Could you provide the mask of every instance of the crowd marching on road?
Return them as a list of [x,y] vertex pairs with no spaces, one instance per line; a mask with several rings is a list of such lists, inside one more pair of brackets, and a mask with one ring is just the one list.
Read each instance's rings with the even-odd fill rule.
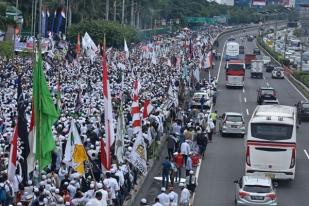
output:
[[[127,200],[131,198],[141,175],[147,175],[149,160],[155,158],[166,135],[168,153],[162,164],[162,193],[155,198],[155,206],[179,205],[188,206],[197,185],[194,169],[198,163],[200,157],[204,158],[207,144],[212,141],[212,135],[215,131],[217,112],[211,113],[211,105],[216,102],[216,79],[210,76],[209,70],[212,66],[212,40],[225,28],[211,25],[198,32],[183,30],[172,35],[161,35],[153,37],[150,41],[138,43],[128,50],[125,42],[125,52],[114,48],[93,50],[91,46],[83,46],[80,53],[72,49],[70,43],[62,40],[54,43],[54,47],[41,58],[39,54],[33,62],[31,57],[17,55],[12,59],[0,59],[0,98],[1,102],[0,119],[0,202],[2,206],[15,205],[27,205],[32,206],[43,205],[100,206],[110,205],[117,206],[124,205]],[[192,109],[191,100],[193,93],[204,89],[208,96],[202,96],[199,109]],[[149,205],[149,200],[142,198],[140,205]],[[36,91],[42,91],[40,98],[35,97]],[[47,139],[48,135],[42,136],[42,132],[50,135],[51,139]],[[112,103],[110,107],[106,107],[108,100]],[[42,110],[36,110],[36,105],[40,105]],[[42,140],[39,150],[35,147]],[[176,192],[177,183],[181,193]],[[105,72],[108,64],[108,76]],[[37,128],[43,124],[47,127]],[[44,111],[38,115],[33,113]],[[43,100],[41,104],[35,102]],[[39,120],[41,125],[36,125]],[[41,157],[43,151],[45,156]]]

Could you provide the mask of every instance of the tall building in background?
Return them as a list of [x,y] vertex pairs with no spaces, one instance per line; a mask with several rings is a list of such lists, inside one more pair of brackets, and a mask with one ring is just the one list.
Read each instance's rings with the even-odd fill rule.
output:
[[255,6],[260,7],[266,6],[266,0],[252,0],[252,6],[255,7]]
[[304,3],[297,5],[299,6],[298,13],[299,17],[299,21],[301,25],[302,32],[302,36],[309,36],[309,3]]

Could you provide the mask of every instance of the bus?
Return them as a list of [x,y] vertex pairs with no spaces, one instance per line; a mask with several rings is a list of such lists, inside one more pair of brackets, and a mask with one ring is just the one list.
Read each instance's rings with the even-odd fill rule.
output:
[[226,43],[225,60],[228,61],[234,59],[239,59],[239,43],[238,43],[235,41],[229,41]]
[[247,175],[259,176],[260,175],[269,177],[273,179],[294,180],[295,176],[296,158],[296,141],[297,119],[297,112],[295,107],[280,105],[258,105],[253,113],[248,125],[247,135],[245,139],[246,153],[245,171]]
[[226,62],[225,70],[226,80],[226,87],[242,87],[244,86],[245,70],[245,65],[242,61],[238,60],[231,60]]

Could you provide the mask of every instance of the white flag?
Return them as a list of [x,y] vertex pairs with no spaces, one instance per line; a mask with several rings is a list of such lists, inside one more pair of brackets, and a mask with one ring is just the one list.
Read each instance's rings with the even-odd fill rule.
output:
[[133,148],[130,155],[128,159],[128,161],[132,163],[132,165],[138,169],[143,175],[146,175],[147,173],[147,154],[146,145],[144,141],[142,131],[140,131],[137,135],[137,137],[134,143]]

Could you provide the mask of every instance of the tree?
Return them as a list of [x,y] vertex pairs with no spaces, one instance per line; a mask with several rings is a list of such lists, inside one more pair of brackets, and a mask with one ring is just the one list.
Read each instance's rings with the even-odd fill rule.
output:
[[8,41],[4,41],[0,43],[0,56],[5,57],[8,61],[13,55],[13,46],[12,42]]

